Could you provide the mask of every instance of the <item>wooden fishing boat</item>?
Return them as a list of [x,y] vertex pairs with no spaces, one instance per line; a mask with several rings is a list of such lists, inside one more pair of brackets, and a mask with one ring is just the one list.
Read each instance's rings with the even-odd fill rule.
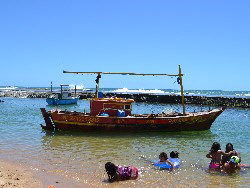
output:
[[[130,131],[134,132],[139,131],[194,131],[210,129],[211,125],[219,115],[223,112],[225,108],[221,108],[199,112],[186,112],[185,109],[183,89],[181,69],[179,65],[179,74],[174,75],[164,74],[146,74],[124,73],[114,73],[92,72],[74,72],[64,71],[64,73],[83,74],[90,74],[97,73],[98,75],[96,81],[96,97],[90,100],[90,113],[71,111],[62,111],[52,110],[46,111],[45,108],[40,108],[45,121],[46,125],[42,125],[42,128],[48,130],[52,130],[56,129],[66,131]],[[154,114],[132,114],[132,107],[133,99],[115,98],[99,98],[98,95],[100,74],[119,74],[138,75],[177,76],[181,88],[183,112],[182,113]]]

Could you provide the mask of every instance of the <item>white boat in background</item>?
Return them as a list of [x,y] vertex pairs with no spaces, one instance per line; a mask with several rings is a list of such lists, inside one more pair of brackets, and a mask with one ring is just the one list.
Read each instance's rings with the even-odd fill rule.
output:
[[71,91],[75,91],[76,89],[76,92],[83,92],[94,91],[92,89],[88,89],[83,86],[85,85],[69,85],[69,90]]
[[8,91],[17,89],[19,87],[11,86],[8,86],[4,87],[0,87],[0,90],[4,91]]
[[144,90],[146,89],[135,89],[131,90],[127,88],[124,87],[124,88],[111,91],[113,93],[128,94],[164,94],[165,92],[161,90],[157,89],[149,90],[151,89],[147,90],[148,89]]

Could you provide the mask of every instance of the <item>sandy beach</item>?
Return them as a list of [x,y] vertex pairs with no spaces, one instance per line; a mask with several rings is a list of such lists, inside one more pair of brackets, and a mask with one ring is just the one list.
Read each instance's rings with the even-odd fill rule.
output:
[[79,182],[73,181],[69,179],[64,176],[60,176],[52,173],[38,171],[35,169],[30,168],[32,167],[27,167],[22,164],[17,163],[4,160],[0,160],[0,187],[3,188],[10,188],[14,187],[23,188],[31,187],[40,188],[46,188],[67,187],[77,187],[75,188],[82,187],[82,186]]
[[14,187],[26,188],[27,187],[33,187],[40,188],[45,187],[47,186],[43,185],[41,181],[35,178],[33,174],[29,171],[31,170],[26,169],[20,165],[8,162],[1,160],[0,163],[0,186],[1,188]]

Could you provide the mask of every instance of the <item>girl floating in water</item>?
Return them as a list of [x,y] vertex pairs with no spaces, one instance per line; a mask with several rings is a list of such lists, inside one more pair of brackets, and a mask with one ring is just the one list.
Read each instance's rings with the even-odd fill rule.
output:
[[108,175],[108,178],[109,182],[119,181],[124,180],[133,180],[137,179],[138,175],[138,169],[136,167],[132,166],[117,166],[110,162],[107,162],[105,165],[105,169]]
[[180,165],[179,153],[177,151],[174,151],[170,152],[170,158],[168,159],[172,164],[173,162],[174,168],[178,168]]
[[[158,161],[152,164],[155,166],[158,166],[160,164],[169,164],[169,167],[174,170],[175,168],[174,164],[169,160],[167,154],[165,152],[161,152],[163,153],[160,153],[159,157],[159,161]],[[175,155],[174,153],[173,155]]]

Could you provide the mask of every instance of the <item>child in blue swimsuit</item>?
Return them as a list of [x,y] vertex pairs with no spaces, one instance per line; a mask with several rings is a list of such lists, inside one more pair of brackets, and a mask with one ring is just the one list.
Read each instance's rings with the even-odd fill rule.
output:
[[171,153],[170,151],[170,156],[169,161],[173,163],[174,167],[177,168],[180,166],[180,160],[178,155],[180,154],[176,151],[172,151]]

